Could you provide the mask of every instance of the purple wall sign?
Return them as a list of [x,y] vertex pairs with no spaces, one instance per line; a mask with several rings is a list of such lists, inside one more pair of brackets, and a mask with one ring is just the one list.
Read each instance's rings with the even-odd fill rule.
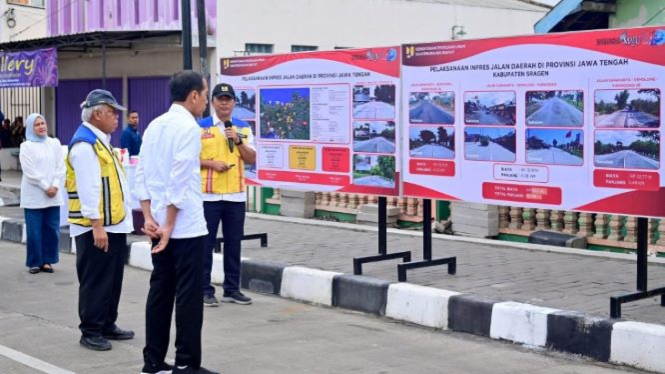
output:
[[32,51],[10,52],[0,52],[0,88],[13,87],[56,87],[58,82],[57,52],[55,48]]
[[[159,30],[181,30],[181,0],[104,0],[76,1],[68,0],[69,4],[63,5],[64,0],[46,0],[46,14],[55,15],[47,17],[47,26],[48,36],[55,36],[96,31]],[[216,35],[217,0],[205,0],[205,10],[208,35]],[[193,0],[191,8],[192,27],[193,35],[198,35],[196,2]]]

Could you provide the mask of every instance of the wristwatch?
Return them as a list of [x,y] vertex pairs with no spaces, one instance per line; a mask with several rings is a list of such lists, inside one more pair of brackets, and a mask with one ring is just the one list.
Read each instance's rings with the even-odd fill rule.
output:
[[238,146],[243,144],[243,142],[242,137],[238,136],[239,141],[234,144]]

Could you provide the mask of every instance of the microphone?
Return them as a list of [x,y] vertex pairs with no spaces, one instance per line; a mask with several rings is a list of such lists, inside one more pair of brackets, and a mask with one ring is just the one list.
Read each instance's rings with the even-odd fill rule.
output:
[[[228,138],[228,143],[230,152],[233,153],[234,151],[234,141],[232,138]],[[224,127],[227,128],[231,128],[233,125],[231,121],[225,121],[224,123]]]

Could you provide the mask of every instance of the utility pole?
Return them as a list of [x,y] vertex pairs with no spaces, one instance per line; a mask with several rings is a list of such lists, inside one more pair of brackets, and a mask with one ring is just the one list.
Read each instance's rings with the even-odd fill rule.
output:
[[[205,0],[197,0],[197,12],[198,24],[199,44],[200,66],[201,73],[207,82],[210,88],[210,76],[208,63],[207,58],[207,32],[205,12]],[[204,112],[203,117],[206,117],[210,115],[209,105]],[[212,91],[212,88],[209,90]]]
[[191,13],[191,0],[181,0],[182,35],[183,55],[183,70],[192,70],[192,54]]

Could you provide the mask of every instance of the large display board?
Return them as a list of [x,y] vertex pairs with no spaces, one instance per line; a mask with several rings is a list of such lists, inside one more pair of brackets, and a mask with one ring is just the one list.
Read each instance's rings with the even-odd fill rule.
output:
[[661,133],[665,77],[665,28],[630,29],[409,45],[403,45],[402,91],[402,109],[403,193],[408,196],[543,208],[665,217]]
[[400,47],[377,48],[229,58],[221,60],[221,75],[219,81],[234,85],[237,101],[233,116],[249,122],[256,136],[258,157],[256,165],[245,169],[249,182],[257,185],[306,190],[350,192],[394,196],[399,195],[400,178],[399,173],[400,150],[396,143],[399,138],[399,92]]

